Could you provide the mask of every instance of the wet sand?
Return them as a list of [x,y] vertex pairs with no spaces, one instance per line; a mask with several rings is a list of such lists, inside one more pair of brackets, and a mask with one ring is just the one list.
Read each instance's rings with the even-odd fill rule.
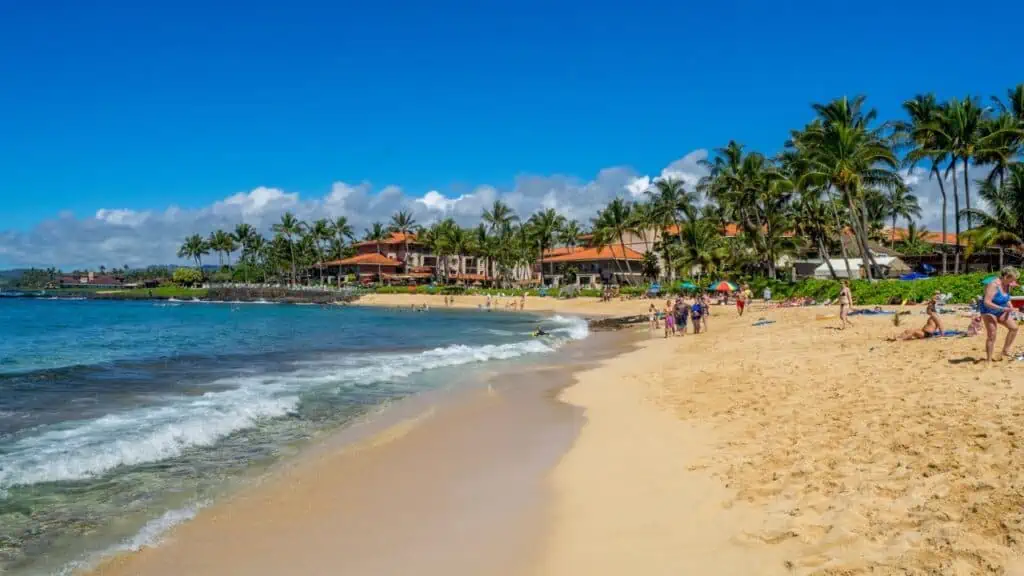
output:
[[174,529],[160,545],[109,559],[90,574],[160,576],[326,574],[394,575],[508,575],[524,573],[536,560],[541,550],[549,498],[545,477],[571,445],[583,420],[579,410],[554,399],[558,392],[571,382],[571,372],[622,349],[622,335],[602,334],[564,347],[548,363],[492,378],[487,385],[444,398],[420,398],[388,412],[385,418],[362,430],[347,430],[262,481],[199,513],[196,518]]

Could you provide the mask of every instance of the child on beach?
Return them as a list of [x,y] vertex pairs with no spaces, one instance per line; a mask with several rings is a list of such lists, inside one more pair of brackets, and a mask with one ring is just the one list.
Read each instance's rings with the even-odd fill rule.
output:
[[667,338],[671,335],[675,335],[674,314],[674,307],[671,300],[667,300],[665,306],[664,312],[665,318],[664,317],[665,324],[664,333],[664,337]]
[[654,303],[651,303],[648,310],[649,322],[649,331],[652,336],[658,328],[658,313]]
[[844,279],[842,282],[842,286],[839,298],[840,311],[839,315],[841,324],[840,329],[845,329],[848,325],[852,327],[853,323],[848,321],[848,314],[852,306],[852,293],[850,289],[848,280]]

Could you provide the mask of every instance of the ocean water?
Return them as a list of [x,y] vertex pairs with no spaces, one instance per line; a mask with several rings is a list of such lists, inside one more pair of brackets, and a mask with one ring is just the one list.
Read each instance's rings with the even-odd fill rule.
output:
[[[300,450],[304,443],[397,399],[425,391],[467,383],[486,370],[541,358],[567,342],[587,336],[586,324],[580,319],[478,311],[434,310],[423,312],[328,306],[80,301],[0,299],[0,574],[64,574],[106,552],[137,548],[158,538],[165,529],[187,519],[235,483]],[[540,322],[551,335],[535,339],[530,333]]]

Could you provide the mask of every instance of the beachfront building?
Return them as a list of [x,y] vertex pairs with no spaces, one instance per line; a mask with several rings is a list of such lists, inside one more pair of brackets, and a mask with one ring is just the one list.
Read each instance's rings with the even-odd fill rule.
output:
[[621,245],[611,246],[575,248],[559,248],[546,252],[542,267],[542,283],[547,286],[560,286],[573,285],[587,287],[633,283],[638,284],[643,281],[642,272],[643,253]]

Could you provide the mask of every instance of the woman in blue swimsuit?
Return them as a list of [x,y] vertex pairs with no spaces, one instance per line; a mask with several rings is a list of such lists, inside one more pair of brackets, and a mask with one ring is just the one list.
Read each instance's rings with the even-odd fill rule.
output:
[[1001,356],[995,360],[1000,360],[1011,354],[1011,348],[1018,331],[1018,327],[1015,319],[1010,316],[1012,310],[1010,292],[1011,287],[1016,284],[1019,275],[1017,270],[1012,267],[1006,267],[1001,270],[1000,277],[987,285],[985,291],[983,299],[979,306],[979,310],[986,329],[986,358],[988,362],[993,362],[993,354],[999,324],[1007,328],[1008,332],[1005,339]]

